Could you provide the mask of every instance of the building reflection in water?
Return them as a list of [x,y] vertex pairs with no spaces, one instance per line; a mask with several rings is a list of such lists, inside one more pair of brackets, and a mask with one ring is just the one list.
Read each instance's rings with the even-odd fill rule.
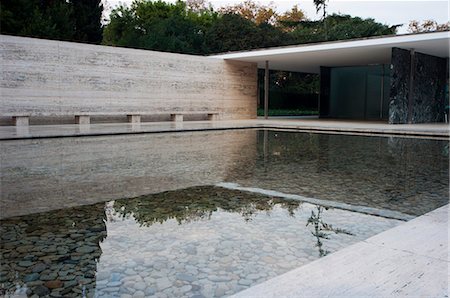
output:
[[247,167],[243,167],[238,171],[229,171],[225,182],[236,183],[242,186],[276,191],[313,198],[335,201],[355,205],[396,211],[415,216],[424,214],[448,203],[449,173],[448,141],[444,140],[394,137],[360,136],[351,135],[304,133],[268,130],[259,130],[257,136],[257,156]]

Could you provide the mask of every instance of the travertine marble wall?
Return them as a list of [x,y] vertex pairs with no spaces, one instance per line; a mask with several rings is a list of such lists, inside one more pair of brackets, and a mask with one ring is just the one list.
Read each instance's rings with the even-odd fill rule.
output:
[[121,48],[0,35],[1,66],[1,84],[0,117],[8,117],[18,115],[47,116],[71,116],[75,114],[106,115],[147,114],[160,114],[174,112],[220,112],[220,119],[243,119],[256,117],[257,93],[257,69],[256,64],[232,62],[206,57]]

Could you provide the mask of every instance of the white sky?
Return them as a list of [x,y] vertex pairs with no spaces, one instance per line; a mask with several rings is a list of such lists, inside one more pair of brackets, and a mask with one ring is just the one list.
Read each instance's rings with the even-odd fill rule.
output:
[[[328,5],[328,13],[338,13],[347,14],[364,18],[373,18],[378,22],[389,25],[406,24],[398,29],[398,33],[406,33],[410,20],[418,20],[420,21],[430,19],[437,21],[439,23],[444,23],[449,21],[449,0],[430,1],[418,0],[380,0],[376,1],[366,0],[355,0],[351,1],[337,0],[329,0]],[[255,0],[262,4],[274,3],[280,13],[290,9],[297,4],[306,14],[309,19],[319,19],[321,16],[317,14],[312,0],[302,0],[298,1],[290,0],[273,1],[267,0]],[[241,2],[234,0],[210,0],[209,2],[216,8]],[[107,6],[113,8],[120,3],[131,4],[132,0],[102,0],[107,2]],[[166,2],[175,2],[175,0],[166,0]]]

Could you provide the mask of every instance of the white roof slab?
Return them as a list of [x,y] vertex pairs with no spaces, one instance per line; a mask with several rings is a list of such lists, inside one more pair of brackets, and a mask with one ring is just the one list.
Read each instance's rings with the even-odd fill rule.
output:
[[246,51],[225,53],[211,56],[209,57],[223,59],[257,63],[259,68],[264,68],[265,60],[269,61],[269,69],[314,73],[319,73],[320,66],[327,66],[331,67],[364,65],[377,64],[389,64],[391,59],[391,49],[394,47],[405,49],[414,49],[415,51],[444,58],[448,58],[450,49],[450,32],[446,31],[444,32],[436,32],[390,36],[341,41],[299,45],[295,46],[279,47]]

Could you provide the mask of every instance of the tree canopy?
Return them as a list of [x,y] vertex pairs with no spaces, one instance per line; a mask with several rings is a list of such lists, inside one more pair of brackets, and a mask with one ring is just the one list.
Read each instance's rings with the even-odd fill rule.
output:
[[389,35],[395,34],[397,29],[398,25],[390,26],[378,23],[373,19],[362,19],[358,17],[352,17],[349,15],[345,15],[333,14],[320,21],[304,21],[299,23],[292,32],[291,34],[294,40],[301,41],[300,43],[341,40],[374,36]]
[[111,11],[108,23],[102,27],[101,22],[103,7],[100,0],[4,0],[0,3],[1,33],[56,39],[98,43],[116,46],[122,46],[192,54],[204,54],[314,42],[364,37],[396,33],[396,26],[390,26],[378,23],[371,19],[363,19],[346,15],[326,15],[326,0],[314,1],[318,10],[324,10],[324,18],[318,21],[311,21],[306,18],[304,13],[297,5],[284,13],[278,13],[274,4],[262,5],[250,0],[215,10],[206,0],[189,0],[170,3],[159,0],[134,0],[130,6],[120,5]]
[[224,7],[219,10],[222,14],[236,14],[259,25],[263,23],[275,24],[278,16],[276,12],[275,7],[271,4],[267,5],[262,5],[257,3],[250,0],[247,0],[237,4]]
[[261,5],[249,0],[235,5],[222,8],[216,11],[203,0],[190,0],[186,2],[166,3],[161,0],[155,1],[135,0],[130,7],[120,6],[112,11],[109,24],[104,29],[103,43],[109,45],[126,46],[173,52],[204,54],[305,43],[332,40],[355,38],[396,33],[396,26],[389,26],[378,23],[371,19],[363,19],[346,15],[330,15],[319,21],[311,21],[307,20],[303,11],[297,6],[282,14],[276,13],[276,7],[272,5]]
[[[178,1],[174,4],[168,3],[161,1],[134,1],[131,7],[121,6],[113,10],[110,16],[110,22],[104,30],[103,43],[109,45],[134,47],[174,52],[191,53],[202,53],[202,45],[203,37],[202,26],[203,22],[196,22],[195,20],[202,17],[203,13],[188,13],[185,2]],[[205,19],[204,23],[208,23]]]
[[0,25],[1,33],[8,34],[54,39],[79,41],[83,42],[100,43],[102,39],[102,35],[101,16],[103,11],[103,7],[100,0],[2,0],[0,3]]

